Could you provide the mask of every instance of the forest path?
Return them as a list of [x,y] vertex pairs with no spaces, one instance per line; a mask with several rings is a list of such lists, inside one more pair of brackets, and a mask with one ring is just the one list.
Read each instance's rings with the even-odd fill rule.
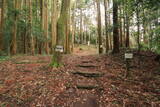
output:
[[[102,65],[101,64],[103,63],[99,63],[99,59],[97,59],[98,54],[97,53],[97,49],[95,46],[91,45],[90,46],[84,45],[80,45],[75,47],[74,50],[73,54],[68,57],[68,55],[64,56],[65,61],[63,62],[67,62],[64,64],[69,67],[68,71],[71,78],[70,79],[66,84],[66,90],[59,95],[55,100],[56,104],[58,102],[66,102],[64,103],[59,103],[54,105],[55,107],[59,107],[63,106],[68,107],[100,107],[100,103],[99,103],[102,86],[100,85],[99,78],[101,78],[104,74],[103,75],[103,70],[101,70]],[[69,61],[69,66],[68,64]]]
[[[100,68],[102,67],[100,64],[98,58],[97,60],[97,55],[93,55],[77,54],[79,55],[74,55],[71,57],[67,57],[68,61],[70,61],[70,66],[72,67],[69,72],[71,78],[70,79],[67,83],[66,86],[66,91],[65,91],[59,95],[56,100],[58,100],[55,102],[65,102],[65,104],[63,103],[62,105],[60,104],[55,105],[55,107],[61,106],[72,107],[100,107],[100,105],[99,101],[101,94],[101,90],[102,92],[103,88],[99,79],[100,78],[104,75],[103,70]],[[74,102],[69,102],[69,101],[73,101]]]
[[89,45],[91,46],[85,45],[76,45],[73,52],[73,55],[83,56],[94,55],[98,54],[98,50],[96,46],[94,45]]
[[137,61],[138,56],[135,55],[133,60],[131,64],[131,76],[127,79],[123,77],[125,70],[124,53],[120,53],[116,55],[99,55],[91,53],[89,55],[83,54],[87,51],[80,53],[76,53],[69,55],[63,55],[62,61],[64,64],[64,66],[57,68],[53,68],[49,66],[51,60],[51,56],[16,56],[0,63],[0,106],[4,105],[9,107],[13,105],[17,107],[71,107],[132,107],[139,107],[143,105],[147,107],[159,107],[160,103],[160,80],[159,65],[154,59],[157,55],[152,54],[153,57],[146,57],[152,53],[141,53],[146,56],[144,56],[141,62],[141,68],[138,68]]

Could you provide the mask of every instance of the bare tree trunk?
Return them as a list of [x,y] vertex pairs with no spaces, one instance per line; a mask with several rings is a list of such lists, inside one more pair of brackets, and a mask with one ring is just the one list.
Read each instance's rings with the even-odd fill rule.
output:
[[48,0],[45,0],[44,3],[44,21],[45,19],[44,24],[44,33],[46,40],[44,44],[45,44],[45,48],[46,54],[49,54],[49,50],[48,37]]
[[[126,24],[125,11],[124,5],[123,6],[123,11],[122,9],[123,16],[122,29],[123,34],[122,39],[123,46],[125,46],[126,34]],[[124,3],[124,2],[123,0],[123,5]]]
[[[70,29],[70,7],[69,5],[68,16],[67,14],[67,19],[66,32],[66,54],[69,54],[70,52],[70,44],[71,40],[70,42],[71,37],[70,39],[70,32],[71,34]],[[70,4],[70,3],[69,2],[69,4]]]
[[[145,18],[146,19],[145,13],[145,9],[143,9],[143,26],[142,24],[143,28],[143,42],[146,44],[150,43],[148,42],[148,38],[146,36],[147,30],[147,26]],[[143,7],[144,7],[144,6],[143,5]]]
[[138,52],[139,58],[138,59],[138,63],[140,69],[141,63],[141,59],[140,52],[141,48],[140,39],[140,22],[139,9],[139,5],[138,1],[136,1],[137,3],[136,13],[137,23],[137,38]]
[[[11,47],[11,54],[14,55],[16,54],[17,50],[17,23],[18,17],[16,12],[14,15],[14,19],[13,30],[12,28],[13,32],[12,30],[13,34],[12,33],[13,37],[12,35]],[[14,0],[14,4],[13,4],[15,9],[19,8],[18,7],[18,3],[17,0]]]
[[129,20],[130,22],[129,17],[127,12],[126,15],[126,43],[125,41],[127,49],[129,46],[129,44],[130,40],[129,42],[130,37],[129,36],[129,29],[130,25],[128,24],[130,24]]
[[1,17],[0,15],[0,51],[4,50],[3,49],[3,38],[4,34],[3,36],[4,23],[4,16],[5,12],[4,14],[5,4],[5,0],[2,0],[2,6],[0,10],[1,15],[0,13]]
[[29,0],[29,34],[31,38],[30,43],[31,41],[31,54],[34,55],[35,53],[35,49],[34,38],[32,34],[32,0]]
[[[40,0],[40,9],[41,23],[41,28],[43,31],[44,25],[44,0]],[[41,42],[39,42],[39,54],[42,54],[42,47],[43,43]]]
[[108,17],[107,13],[107,9],[108,3],[107,5],[107,0],[104,0],[105,14],[105,25],[106,39],[106,53],[108,53],[109,47],[109,39],[108,35],[109,37],[108,32],[108,20],[107,22],[108,18],[107,15]]
[[[59,45],[64,47],[65,45],[65,40],[67,29],[67,25],[68,17],[70,6],[70,0],[62,0],[61,11],[60,18],[58,19],[57,28],[57,41],[56,45]],[[60,66],[61,62],[61,53],[59,52],[54,51],[53,57],[52,59],[52,63],[51,65],[55,67],[56,67]]]
[[[112,39],[113,37],[111,31],[108,32],[109,34],[108,33],[109,37],[109,49],[112,50],[113,49],[112,42],[113,42]],[[111,16],[109,11],[108,18],[108,26],[111,26]],[[108,1],[108,8],[110,5],[110,0],[106,0]]]
[[[72,35],[71,48],[72,53],[73,51],[75,39],[75,32],[76,28],[75,15],[75,11],[73,11],[72,18],[71,16],[72,20]],[[75,7],[76,3],[74,3],[73,9],[75,9],[76,5]],[[71,20],[71,19],[70,18],[70,20]]]
[[118,25],[118,5],[117,0],[113,0],[113,53],[119,53],[119,38]]
[[118,8],[120,9],[120,13],[121,17],[119,18],[120,26],[119,30],[120,38],[120,47],[123,47],[123,36],[122,27],[123,29],[122,22],[122,7]]
[[[137,44],[138,44],[138,52],[140,52],[140,23],[139,20],[141,20],[139,19],[139,9],[137,8],[137,10],[136,10],[136,17],[137,17]],[[137,6],[138,7],[138,6]]]
[[52,48],[51,46],[52,50],[52,54],[54,50],[53,48],[54,48],[56,44],[57,32],[57,14],[58,16],[57,9],[57,0],[52,0],[53,4],[52,2],[52,20],[51,18],[52,24],[51,34],[52,36]]
[[83,16],[82,18],[83,14],[82,9],[80,9],[80,44],[84,43],[83,42],[83,22],[82,24],[83,20]]
[[103,53],[102,40],[102,34],[101,21],[101,14],[100,5],[100,1],[98,0],[96,0],[97,8],[97,16],[98,30],[98,35],[99,49],[99,54]]

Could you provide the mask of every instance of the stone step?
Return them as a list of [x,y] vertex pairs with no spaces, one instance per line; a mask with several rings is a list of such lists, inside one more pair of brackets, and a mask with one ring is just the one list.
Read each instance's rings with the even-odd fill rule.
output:
[[28,60],[23,60],[21,61],[15,62],[15,64],[34,64],[38,63],[37,64],[43,63],[47,63],[49,62],[40,60],[36,61],[32,61]]
[[99,66],[93,65],[86,64],[84,65],[77,65],[77,67],[88,68],[94,68]]
[[82,61],[82,63],[92,63],[92,61],[89,61],[86,60]]
[[79,75],[86,77],[101,77],[105,74],[100,72],[96,72],[84,71],[86,72],[82,71],[76,71],[71,73]]
[[76,85],[77,89],[83,89],[90,90],[95,89],[100,87],[97,85],[85,84],[78,84]]

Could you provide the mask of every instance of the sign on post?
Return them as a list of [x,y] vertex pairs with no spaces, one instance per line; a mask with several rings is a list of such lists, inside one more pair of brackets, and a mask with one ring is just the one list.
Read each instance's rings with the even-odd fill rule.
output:
[[60,53],[64,52],[64,50],[63,46],[59,45],[57,45],[55,49],[56,52],[60,52]]
[[88,46],[90,46],[90,41],[88,41]]
[[133,53],[125,53],[125,59],[132,59],[133,57]]
[[126,66],[126,70],[125,77],[127,77],[131,74],[129,72],[130,66],[130,62],[131,60],[129,59],[133,59],[133,53],[128,53],[130,52],[126,53],[125,54]]

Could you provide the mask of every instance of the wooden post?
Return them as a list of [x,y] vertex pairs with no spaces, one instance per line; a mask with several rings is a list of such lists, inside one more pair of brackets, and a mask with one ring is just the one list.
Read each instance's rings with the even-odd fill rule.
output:
[[130,69],[130,64],[131,60],[133,57],[133,53],[132,53],[128,51],[128,52],[125,53],[125,54],[126,68],[125,77],[126,79],[129,75],[130,77],[130,71],[129,73]]

